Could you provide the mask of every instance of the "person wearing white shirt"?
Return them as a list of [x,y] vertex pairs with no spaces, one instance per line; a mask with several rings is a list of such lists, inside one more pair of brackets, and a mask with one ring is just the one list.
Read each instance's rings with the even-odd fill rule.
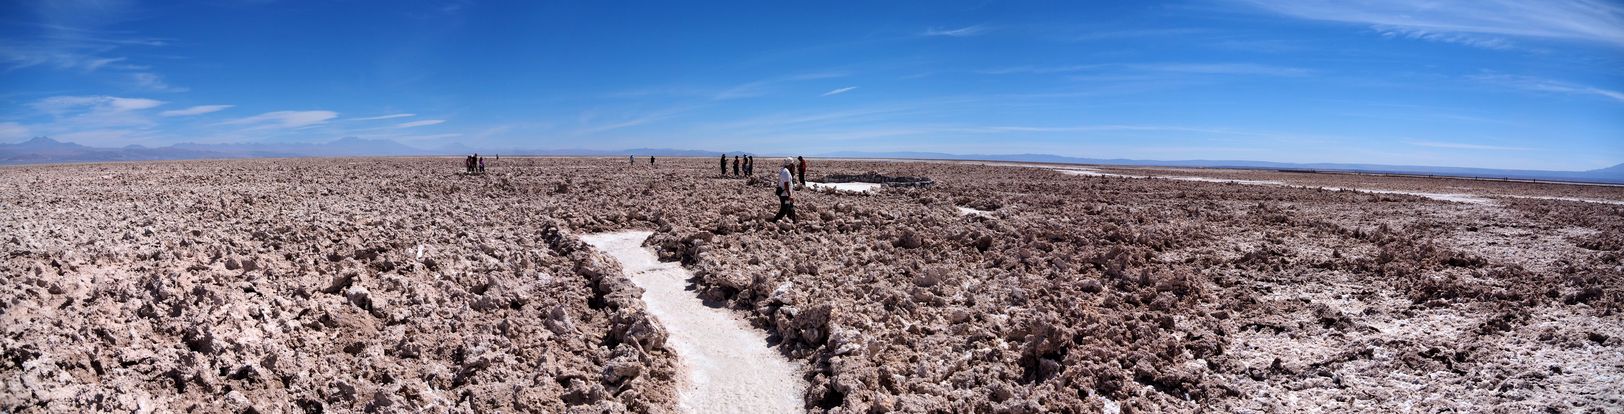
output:
[[794,211],[793,198],[792,194],[793,176],[790,170],[794,164],[794,159],[786,157],[779,172],[775,190],[780,202],[780,206],[778,211],[771,221],[775,223],[780,219],[787,215],[792,222],[799,223]]

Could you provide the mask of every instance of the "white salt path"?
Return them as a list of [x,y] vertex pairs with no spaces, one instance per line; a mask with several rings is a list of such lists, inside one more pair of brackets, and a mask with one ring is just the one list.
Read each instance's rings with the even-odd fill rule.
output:
[[676,352],[686,376],[678,395],[678,411],[692,413],[781,413],[804,412],[802,397],[807,385],[801,378],[799,366],[767,346],[767,334],[752,327],[726,310],[705,306],[695,293],[686,289],[692,274],[677,263],[660,262],[652,250],[642,247],[642,242],[652,234],[647,231],[628,231],[594,234],[581,237],[583,241],[618,261],[629,278],[645,290],[641,297],[650,312],[669,332],[668,345]]
[[809,182],[806,185],[814,189],[829,188],[836,190],[869,193],[883,186],[883,184],[875,183],[856,182],[842,183],[831,183]]

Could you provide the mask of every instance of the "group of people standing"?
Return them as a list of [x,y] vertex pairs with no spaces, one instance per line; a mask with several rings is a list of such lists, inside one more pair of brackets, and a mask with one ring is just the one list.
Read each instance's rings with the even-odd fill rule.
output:
[[[781,167],[774,182],[775,194],[779,200],[779,208],[777,213],[770,221],[775,222],[787,216],[792,222],[798,222],[794,209],[793,190],[797,179],[804,188],[806,184],[806,170],[807,164],[804,157],[784,157]],[[753,176],[754,158],[751,154],[733,155],[732,166],[732,176]],[[727,154],[721,154],[719,161],[719,171],[723,177],[729,176],[729,163]]]
[[[736,154],[732,159],[732,176],[753,176],[754,156],[747,154],[740,155]],[[807,164],[804,157],[797,156],[792,158],[785,158],[790,162],[784,166],[792,176],[797,179],[803,187],[806,183],[806,168]],[[728,155],[724,153],[720,156],[719,163],[720,175],[729,177],[729,166]],[[792,179],[791,184],[796,180]]]
[[[465,169],[468,174],[473,174],[477,173],[482,174],[486,171],[486,163],[484,158],[475,153],[475,154],[465,157]],[[500,159],[498,155],[496,159]]]
[[[732,176],[748,176],[752,175],[754,157],[747,154],[745,155],[734,155],[732,163]],[[728,157],[724,152],[720,159],[720,170],[722,176],[728,176]]]

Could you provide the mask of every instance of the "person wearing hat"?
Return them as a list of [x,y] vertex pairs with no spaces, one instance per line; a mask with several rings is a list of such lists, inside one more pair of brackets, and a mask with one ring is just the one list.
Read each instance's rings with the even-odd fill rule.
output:
[[787,215],[792,222],[799,223],[794,211],[793,198],[791,192],[794,181],[791,169],[794,164],[794,158],[786,157],[783,161],[776,183],[775,191],[777,194],[780,202],[780,206],[778,211],[771,221],[775,223],[780,219]]

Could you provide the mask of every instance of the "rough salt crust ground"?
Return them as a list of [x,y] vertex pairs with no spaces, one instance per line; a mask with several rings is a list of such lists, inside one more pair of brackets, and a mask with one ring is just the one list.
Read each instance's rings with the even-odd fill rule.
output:
[[[666,334],[618,263],[574,235],[652,228],[646,247],[694,273],[693,294],[745,318],[803,370],[802,407],[815,412],[992,412],[1413,411],[1604,412],[1624,410],[1624,323],[1619,314],[1624,282],[1624,206],[1564,199],[1624,201],[1624,188],[1491,181],[1218,170],[1092,168],[1105,173],[1284,182],[1285,186],[1065,174],[1031,166],[938,162],[821,161],[808,173],[929,177],[936,185],[866,193],[809,191],[796,194],[801,223],[765,223],[777,207],[768,175],[745,179],[716,177],[714,159],[675,159],[628,167],[622,159],[504,158],[485,176],[461,176],[455,159],[250,160],[4,167],[0,173],[0,315],[0,411],[301,411],[666,412],[678,409],[680,371]],[[1491,197],[1494,204],[1451,203],[1407,194],[1329,191],[1326,186]],[[958,206],[994,213],[964,215]]]

